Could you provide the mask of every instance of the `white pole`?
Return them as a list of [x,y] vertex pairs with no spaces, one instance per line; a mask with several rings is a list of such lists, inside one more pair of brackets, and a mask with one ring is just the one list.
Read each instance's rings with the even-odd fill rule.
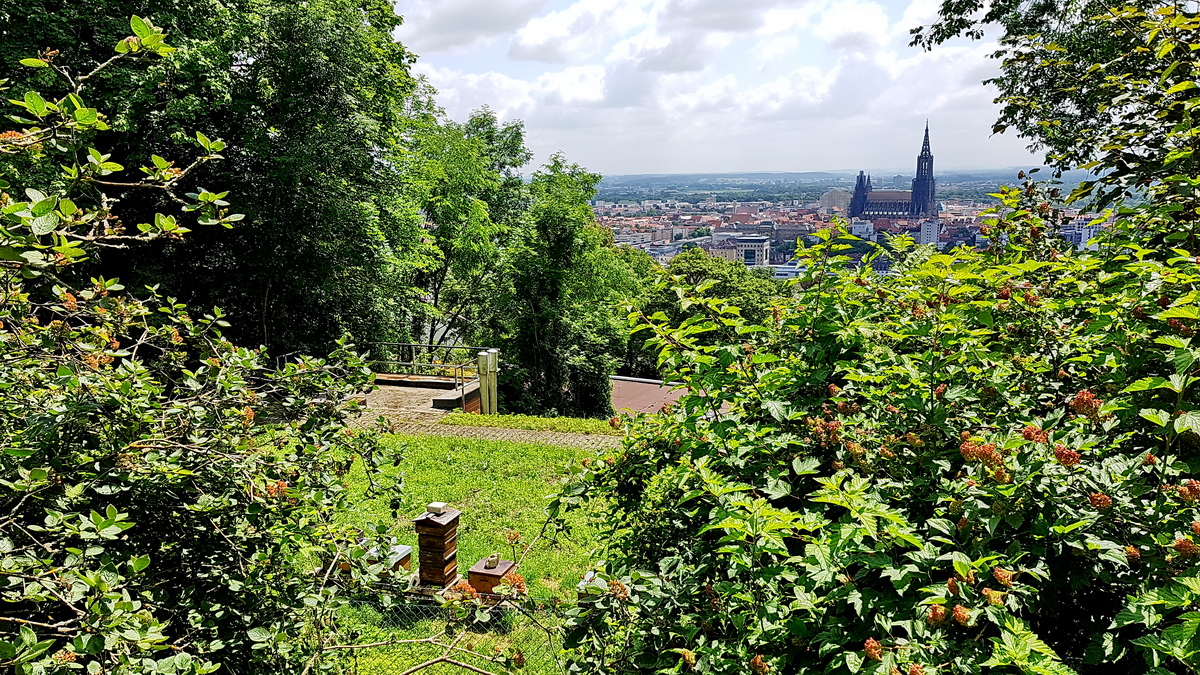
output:
[[479,351],[477,357],[477,371],[479,387],[480,414],[489,414],[490,406],[490,389],[488,383],[488,378],[489,356],[487,351]]
[[489,384],[490,388],[489,395],[489,402],[492,414],[498,414],[498,349],[493,348],[488,350],[489,362],[488,370],[489,374]]

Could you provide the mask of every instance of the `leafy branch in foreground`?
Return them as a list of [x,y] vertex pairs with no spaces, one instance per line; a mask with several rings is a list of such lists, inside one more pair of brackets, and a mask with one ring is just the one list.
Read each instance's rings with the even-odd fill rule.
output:
[[[155,293],[148,300],[128,297],[117,280],[98,278],[79,288],[56,279],[57,270],[86,259],[91,246],[114,246],[187,232],[173,216],[160,215],[126,235],[117,207],[147,190],[163,190],[204,223],[232,224],[223,194],[199,189],[181,198],[182,182],[196,165],[219,159],[223,143],[196,134],[202,153],[184,169],[156,156],[140,180],[116,181],[123,168],[94,146],[94,139],[108,128],[103,114],[85,104],[81,94],[90,77],[117,64],[170,54],[159,29],[134,16],[133,35],[119,42],[116,55],[81,77],[55,65],[50,51],[24,65],[52,69],[71,85],[66,96],[49,101],[34,91],[15,101],[22,130],[0,133],[0,173],[29,182],[55,174],[40,185],[23,185],[23,202],[4,195],[0,229],[0,669],[29,674],[84,669],[90,673],[184,673],[289,671],[302,662],[328,668],[318,657],[329,640],[344,593],[376,578],[382,567],[364,556],[389,530],[381,524],[365,533],[333,522],[334,513],[352,508],[343,477],[356,460],[367,469],[369,497],[391,497],[399,481],[379,479],[373,468],[393,458],[378,447],[373,433],[344,424],[359,413],[358,396],[371,386],[370,371],[344,340],[327,360],[304,357],[277,369],[260,350],[235,347],[221,335],[227,325],[220,310],[195,316],[185,306]],[[334,579],[333,570],[348,562],[350,576]]]

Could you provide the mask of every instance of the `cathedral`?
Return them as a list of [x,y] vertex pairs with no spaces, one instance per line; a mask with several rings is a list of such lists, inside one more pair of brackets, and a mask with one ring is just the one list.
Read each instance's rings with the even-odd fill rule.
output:
[[936,203],[936,181],[933,174],[933,157],[930,146],[928,122],[927,122],[922,149],[917,159],[916,177],[912,180],[912,190],[873,190],[870,176],[860,171],[850,203],[848,215],[852,218],[894,218],[898,219],[915,218],[936,218],[938,214]]

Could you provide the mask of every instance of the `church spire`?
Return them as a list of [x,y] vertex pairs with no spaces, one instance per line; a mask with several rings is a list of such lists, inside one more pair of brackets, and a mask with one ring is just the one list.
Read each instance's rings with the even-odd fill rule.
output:
[[917,217],[937,217],[936,188],[936,181],[934,177],[933,164],[934,159],[931,149],[929,135],[929,123],[927,119],[921,152],[917,158],[917,165],[916,176],[913,180],[910,207],[910,216]]

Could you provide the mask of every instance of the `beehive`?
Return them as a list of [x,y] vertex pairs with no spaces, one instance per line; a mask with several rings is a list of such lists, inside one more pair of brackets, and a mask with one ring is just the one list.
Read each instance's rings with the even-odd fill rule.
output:
[[457,529],[461,512],[452,508],[444,508],[442,513],[426,512],[413,521],[418,537],[418,550],[419,581],[421,585],[445,588],[457,579]]
[[494,588],[501,583],[504,575],[513,569],[515,562],[506,560],[500,560],[495,568],[486,568],[487,559],[485,558],[477,563],[468,570],[468,582],[478,593],[491,594]]

